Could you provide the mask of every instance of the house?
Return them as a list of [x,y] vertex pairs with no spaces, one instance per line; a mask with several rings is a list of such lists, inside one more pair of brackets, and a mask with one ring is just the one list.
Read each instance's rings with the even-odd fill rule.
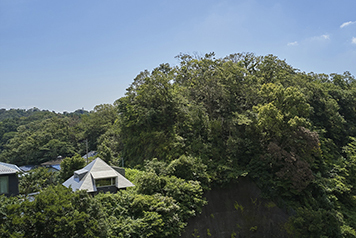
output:
[[60,171],[60,165],[63,159],[62,156],[58,156],[55,160],[48,161],[41,164],[42,167],[45,167],[49,169],[49,171],[54,172]]
[[99,153],[96,151],[90,151],[90,152],[86,154],[83,156],[81,157],[85,159],[87,158],[90,158],[95,156]]
[[21,171],[26,172],[24,173],[28,172],[33,169],[37,168],[37,165],[23,165],[25,166],[21,166],[19,167]]
[[100,192],[107,192],[116,193],[119,189],[123,189],[134,186],[131,182],[127,179],[117,170],[110,166],[101,159],[97,158],[83,168],[74,172],[74,175],[67,180],[63,184],[64,186],[72,188],[73,191],[80,190],[87,190],[88,193],[92,194],[96,194]]
[[22,172],[19,168],[19,167],[13,164],[11,164],[0,162],[0,195],[4,194],[6,196],[11,196],[18,195],[19,193],[18,183],[19,183],[17,174],[18,172]]

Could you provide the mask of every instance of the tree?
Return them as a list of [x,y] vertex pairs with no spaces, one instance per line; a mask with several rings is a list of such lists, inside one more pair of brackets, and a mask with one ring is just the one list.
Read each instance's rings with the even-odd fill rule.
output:
[[310,109],[305,97],[297,88],[292,87],[284,88],[283,86],[269,83],[261,86],[260,94],[265,104],[260,104],[254,108],[257,113],[257,129],[263,134],[262,142],[266,148],[267,154],[263,157],[271,172],[275,174],[278,179],[282,179],[282,183],[278,186],[283,190],[287,190],[302,192],[314,178],[311,169],[315,158],[320,156],[320,152],[318,135],[307,129],[309,125],[307,119]]
[[37,195],[33,201],[26,199],[20,202],[8,206],[9,213],[7,222],[10,226],[6,232],[4,237],[82,237],[107,237],[107,229],[103,214],[100,205],[90,198],[88,194],[84,191],[79,191],[75,193],[61,185],[54,186],[50,186]]
[[98,145],[98,141],[100,137],[108,131],[114,124],[118,117],[117,113],[117,109],[112,105],[108,104],[103,104],[95,106],[94,110],[87,115],[82,115],[82,120],[78,126],[81,132],[80,135],[80,139],[88,139],[89,150],[96,150]]
[[168,175],[172,175],[182,179],[188,180],[199,181],[201,185],[204,189],[208,189],[210,181],[209,176],[207,172],[207,165],[203,164],[201,159],[189,156],[182,155],[178,159],[174,160],[168,165],[167,169],[167,173]]
[[17,128],[17,132],[14,137],[9,140],[4,147],[2,155],[8,162],[20,165],[32,164],[37,165],[46,161],[52,160],[58,156],[70,156],[74,154],[76,138],[73,127],[70,126],[71,120],[68,118],[53,117],[53,118],[44,119],[39,121],[34,121],[25,125],[22,125]]
[[86,160],[79,155],[78,154],[72,157],[68,157],[62,160],[61,165],[60,163],[61,168],[59,178],[60,176],[61,181],[64,181],[73,176],[74,172],[74,171],[78,170],[82,168],[86,165]]
[[50,171],[47,168],[43,167],[39,167],[22,174],[19,177],[19,190],[20,194],[28,195],[28,194],[37,192],[41,191],[47,187],[52,185],[53,186],[58,184],[59,183],[59,179],[58,172]]
[[151,74],[147,72],[143,72],[137,76],[132,84],[128,89],[125,97],[120,99],[115,103],[118,107],[120,115],[120,128],[123,147],[122,155],[130,165],[140,164],[146,159],[158,158],[159,159],[169,159],[176,155],[175,151],[180,148],[173,145],[178,140],[175,131],[175,123],[179,114],[178,110],[176,97],[174,89],[174,85],[171,81],[175,72],[167,65],[163,65],[153,70]]

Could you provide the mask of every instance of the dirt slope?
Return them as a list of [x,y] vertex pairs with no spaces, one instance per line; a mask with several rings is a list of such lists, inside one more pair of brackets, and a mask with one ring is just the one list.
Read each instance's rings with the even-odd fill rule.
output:
[[203,213],[189,220],[187,228],[181,237],[185,238],[192,237],[217,237],[221,238],[228,237],[242,238],[247,237],[288,237],[287,233],[285,229],[285,224],[288,220],[288,214],[284,211],[276,206],[276,204],[260,197],[261,193],[260,189],[252,182],[247,178],[241,178],[237,183],[233,183],[223,188],[215,188],[207,192],[206,196],[208,203],[203,209]]

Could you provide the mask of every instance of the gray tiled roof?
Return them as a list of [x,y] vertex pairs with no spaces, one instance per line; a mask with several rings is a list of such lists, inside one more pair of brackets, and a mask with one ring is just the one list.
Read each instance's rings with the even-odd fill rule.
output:
[[13,174],[17,172],[21,172],[21,171],[19,167],[13,164],[11,164],[0,162],[0,174]]
[[89,192],[96,192],[97,190],[95,184],[95,179],[115,177],[117,182],[116,185],[117,188],[123,188],[135,186],[131,182],[102,160],[99,158],[97,158],[82,169],[75,171],[73,176],[64,182],[63,185],[67,187],[71,187],[73,191],[80,190],[86,190]]

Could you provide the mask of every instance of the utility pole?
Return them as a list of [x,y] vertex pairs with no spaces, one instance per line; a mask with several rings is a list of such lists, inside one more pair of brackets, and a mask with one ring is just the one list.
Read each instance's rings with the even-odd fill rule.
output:
[[86,153],[87,165],[88,163],[88,139],[86,139]]

